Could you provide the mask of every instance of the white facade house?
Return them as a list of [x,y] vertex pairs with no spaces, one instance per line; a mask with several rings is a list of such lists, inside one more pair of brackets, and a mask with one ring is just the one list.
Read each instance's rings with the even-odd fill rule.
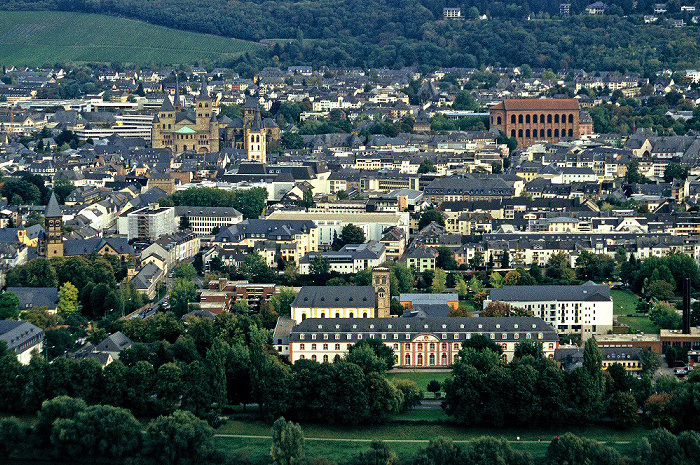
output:
[[489,298],[484,301],[484,309],[492,302],[503,302],[532,312],[533,316],[539,317],[556,328],[559,333],[576,333],[581,334],[584,340],[595,334],[604,334],[611,330],[613,325],[613,303],[610,293],[610,287],[606,285],[598,285],[591,282],[576,286],[543,285],[531,286],[508,286],[498,289],[491,289]]
[[182,217],[188,217],[191,230],[198,235],[206,235],[211,234],[213,229],[217,227],[221,229],[228,226],[240,223],[243,219],[243,214],[234,208],[228,207],[209,207],[187,206],[174,206],[175,210],[174,215],[176,224],[179,226]]
[[177,227],[174,218],[174,207],[159,207],[156,203],[131,212],[126,215],[127,221],[126,220],[127,231],[122,231],[125,222],[119,221],[119,234],[127,234],[128,240],[137,239],[146,239],[155,240],[164,235],[174,233]]
[[29,364],[34,353],[40,354],[43,350],[44,338],[44,331],[40,328],[26,321],[6,320],[0,320],[0,340],[5,342],[9,351],[14,351],[19,362],[24,365]]
[[336,272],[342,274],[352,274],[367,269],[372,269],[380,265],[386,261],[386,245],[377,241],[371,241],[364,244],[348,244],[342,247],[339,251],[317,252],[312,252],[303,257],[300,261],[299,266],[301,274],[310,274],[312,261],[315,257],[320,255],[328,260],[331,272]]

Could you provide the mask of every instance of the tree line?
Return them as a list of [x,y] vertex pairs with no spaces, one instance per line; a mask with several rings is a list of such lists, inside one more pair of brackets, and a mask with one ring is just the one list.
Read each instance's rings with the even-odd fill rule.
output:
[[188,206],[217,207],[232,207],[242,213],[245,218],[258,218],[263,212],[266,205],[268,193],[266,189],[262,188],[254,188],[246,190],[238,190],[230,191],[216,188],[202,187],[177,191],[161,202],[162,206],[184,205]]

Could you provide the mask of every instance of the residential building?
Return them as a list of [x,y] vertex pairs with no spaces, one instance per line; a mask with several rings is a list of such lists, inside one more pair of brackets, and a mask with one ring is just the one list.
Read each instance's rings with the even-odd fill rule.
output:
[[302,274],[311,274],[311,265],[315,257],[320,256],[328,260],[331,272],[336,272],[342,274],[353,274],[366,269],[373,269],[386,261],[386,245],[377,241],[370,241],[363,244],[347,244],[337,251],[315,252],[310,252],[301,259],[299,263],[299,272]]
[[43,330],[32,324],[26,321],[20,320],[0,320],[0,340],[5,342],[8,350],[15,352],[18,360],[21,364],[25,365],[29,364],[34,353],[39,355],[42,353],[45,334]]
[[8,287],[5,291],[14,294],[18,297],[20,311],[29,310],[35,308],[44,308],[50,313],[56,313],[59,299],[59,295],[58,288],[54,287]]
[[207,311],[217,314],[231,310],[236,302],[245,301],[251,310],[255,312],[259,311],[260,305],[265,302],[280,294],[281,288],[273,284],[266,284],[250,283],[247,281],[231,281],[224,278],[208,282],[208,288],[201,291],[199,304],[201,309]]

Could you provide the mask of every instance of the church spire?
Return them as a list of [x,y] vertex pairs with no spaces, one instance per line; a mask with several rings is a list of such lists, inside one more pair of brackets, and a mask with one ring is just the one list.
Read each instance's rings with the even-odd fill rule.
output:
[[174,106],[175,110],[179,112],[182,108],[181,103],[179,91],[179,76],[176,70],[175,75],[176,73],[176,85],[175,89]]

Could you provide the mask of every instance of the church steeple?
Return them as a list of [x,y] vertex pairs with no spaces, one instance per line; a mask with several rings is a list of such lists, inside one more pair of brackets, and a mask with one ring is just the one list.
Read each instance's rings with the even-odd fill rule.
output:
[[44,233],[43,246],[40,251],[42,255],[48,258],[55,257],[62,257],[64,252],[63,250],[62,231],[62,213],[54,192],[51,197],[44,212],[45,221],[44,226]]
[[174,107],[176,112],[180,112],[182,109],[181,101],[179,91],[179,76],[176,71],[176,83],[174,101]]

